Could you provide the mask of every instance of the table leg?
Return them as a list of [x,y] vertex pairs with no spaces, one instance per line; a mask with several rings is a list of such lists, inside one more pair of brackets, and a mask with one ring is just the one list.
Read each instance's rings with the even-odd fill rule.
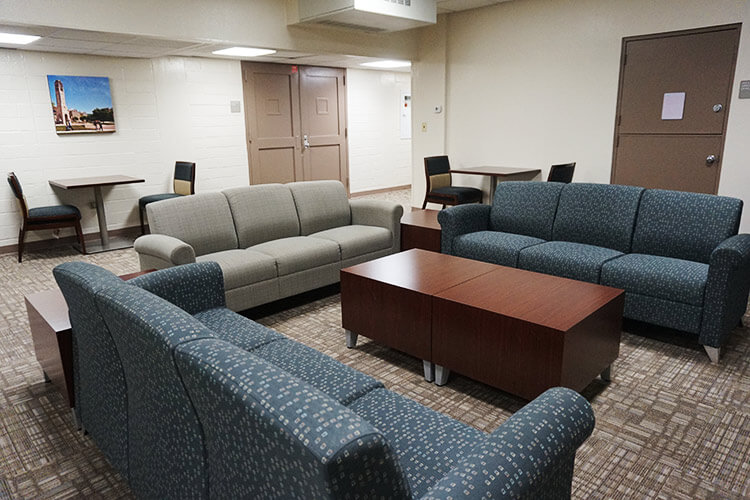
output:
[[346,344],[347,348],[353,348],[355,347],[357,342],[358,334],[355,333],[349,330],[345,330],[346,338]]
[[450,373],[450,369],[444,367],[440,365],[435,364],[434,381],[436,385],[441,386],[445,385],[447,383]]
[[434,365],[431,361],[423,360],[423,368],[425,381],[429,382],[433,381],[435,376],[434,373]]
[[488,203],[489,205],[493,205],[494,197],[497,185],[497,177],[493,176],[489,176],[490,178],[490,183],[489,198]]
[[109,237],[107,228],[106,213],[104,207],[101,186],[94,186],[95,201],[100,235],[102,247],[106,249],[109,245]]

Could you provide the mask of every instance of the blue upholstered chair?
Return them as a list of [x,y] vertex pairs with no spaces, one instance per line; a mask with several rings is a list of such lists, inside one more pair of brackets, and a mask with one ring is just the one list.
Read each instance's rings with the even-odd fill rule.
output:
[[6,177],[17,200],[22,217],[22,221],[19,232],[18,247],[18,263],[22,262],[22,255],[24,247],[25,233],[32,230],[53,229],[68,227],[74,227],[78,238],[82,253],[86,253],[84,238],[80,223],[81,215],[79,209],[72,205],[62,205],[39,207],[29,209],[19,181],[14,173],[10,172]]
[[572,182],[573,177],[576,164],[576,162],[572,162],[572,163],[552,165],[548,175],[547,182],[555,182],[568,183]]
[[139,199],[139,215],[140,219],[141,233],[145,234],[144,214],[146,205],[150,203],[163,200],[185,195],[190,195],[195,193],[195,162],[190,162],[176,161],[173,182],[173,193],[163,193],[144,196]]
[[424,201],[422,207],[423,210],[428,202],[442,204],[444,208],[446,205],[456,205],[470,203],[479,203],[482,199],[482,191],[476,188],[457,186],[453,186],[448,157],[444,155],[424,158],[425,171],[427,182],[427,189]]

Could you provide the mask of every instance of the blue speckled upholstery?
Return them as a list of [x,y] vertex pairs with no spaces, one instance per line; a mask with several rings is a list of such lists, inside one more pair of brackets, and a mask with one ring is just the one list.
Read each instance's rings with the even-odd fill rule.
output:
[[738,232],[743,203],[738,199],[713,195],[652,189],[645,191],[642,197],[633,238],[633,252],[695,261],[708,263],[712,252],[720,243]]
[[[554,184],[561,191],[555,210],[549,208],[550,196],[538,182],[501,183],[493,203],[504,209],[474,206],[451,207],[440,212],[438,219],[442,228],[442,249],[444,253],[623,288],[625,293],[624,317],[668,327],[698,335],[698,343],[710,347],[720,347],[740,320],[747,306],[750,289],[750,234],[737,235],[743,201],[728,197],[602,184]],[[543,220],[535,220],[529,211],[535,202],[538,206],[534,214],[546,213],[552,228],[551,241],[527,246],[528,227],[546,227]]]
[[526,182],[503,182],[498,185],[495,194],[490,217],[490,230],[524,235],[545,240],[552,240],[553,223],[557,209],[560,194],[564,185],[560,183]]
[[143,288],[177,306],[191,314],[217,307],[224,307],[226,304],[223,292],[224,287],[223,274],[218,263],[211,261],[182,266],[175,268],[169,268],[133,278],[129,283]]
[[147,204],[159,201],[173,198],[178,197],[183,195],[173,193],[164,193],[158,194],[148,195],[144,196],[139,199],[139,208],[144,209]]
[[462,235],[453,239],[452,246],[454,253],[463,257],[506,266],[518,267],[518,260],[519,252],[525,248],[545,242],[544,240],[527,236],[496,231],[480,231]]
[[563,185],[554,222],[553,239],[580,243],[609,248],[625,253],[630,251],[632,236],[640,198],[645,189],[632,186],[572,183]]
[[[67,216],[80,219],[81,215],[79,209],[72,205],[60,205],[56,206],[50,206],[31,208],[28,211],[28,217],[31,219],[43,219],[53,217],[62,217]],[[31,220],[28,222],[32,224],[37,221]]]
[[599,283],[601,268],[605,263],[624,254],[612,249],[578,243],[562,241],[552,241],[529,247],[521,250],[518,259],[518,268],[594,283]]
[[58,265],[52,272],[67,302],[72,330],[75,411],[83,426],[112,465],[128,478],[127,403],[124,373],[115,343],[95,303],[94,294],[107,287],[126,286],[120,278],[103,268],[82,262],[71,262]]
[[230,342],[246,350],[252,350],[269,343],[287,338],[281,334],[243,316],[239,315],[224,307],[218,307],[196,313],[194,317],[213,330],[217,337]]

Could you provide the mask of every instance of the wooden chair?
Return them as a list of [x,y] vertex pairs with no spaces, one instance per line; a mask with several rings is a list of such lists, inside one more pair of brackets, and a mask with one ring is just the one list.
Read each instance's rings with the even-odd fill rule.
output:
[[568,183],[572,182],[576,162],[571,163],[565,164],[552,165],[549,172],[547,180],[549,182],[557,182]]
[[79,209],[72,205],[61,205],[40,207],[29,209],[19,181],[15,174],[12,172],[7,175],[7,179],[17,200],[22,217],[22,221],[19,232],[18,247],[18,263],[22,262],[22,255],[24,247],[25,235],[26,231],[74,227],[78,238],[82,253],[86,253],[84,236],[80,225],[81,215]]
[[442,204],[444,208],[446,205],[456,205],[470,203],[481,202],[482,198],[482,193],[480,189],[469,187],[453,186],[448,157],[444,155],[440,156],[425,157],[424,162],[427,185],[427,190],[422,207],[423,210],[428,202]]
[[150,203],[163,200],[185,195],[190,195],[195,193],[195,168],[196,164],[193,162],[176,161],[173,180],[173,193],[156,194],[144,196],[139,199],[139,210],[141,233],[145,235],[144,215],[146,205]]

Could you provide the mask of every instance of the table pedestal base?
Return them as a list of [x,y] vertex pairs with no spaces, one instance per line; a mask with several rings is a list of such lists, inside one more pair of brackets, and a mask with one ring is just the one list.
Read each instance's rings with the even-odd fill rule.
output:
[[[86,241],[86,254],[93,254],[133,247],[134,239],[123,237],[109,237],[107,244],[102,244],[100,240]],[[81,247],[77,244],[72,245],[79,251],[81,251]]]

